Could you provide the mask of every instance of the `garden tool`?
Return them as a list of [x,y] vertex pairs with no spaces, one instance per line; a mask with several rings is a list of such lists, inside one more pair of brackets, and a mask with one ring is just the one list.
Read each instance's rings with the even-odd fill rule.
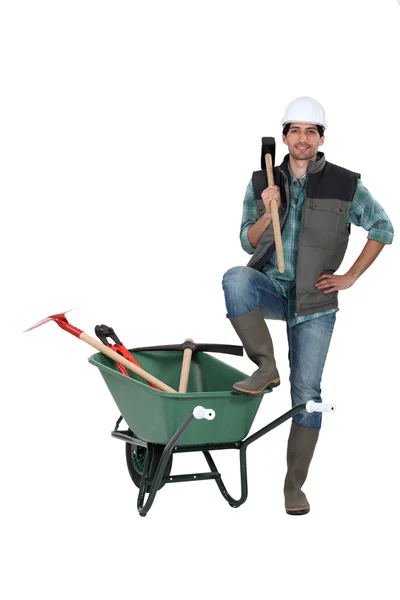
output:
[[[183,352],[183,357],[181,373],[179,387],[177,392],[186,392],[189,378],[190,367],[192,355],[193,351],[189,345],[186,346]],[[185,344],[189,342],[189,343],[193,343],[193,339],[189,338],[185,339]]]
[[[139,367],[142,368],[138,361],[137,361],[119,339],[115,332],[113,328],[103,324],[95,326],[95,332],[97,337],[107,346],[111,348],[118,353],[126,358]],[[128,372],[126,370],[124,366],[117,362],[117,367],[122,374],[128,376]],[[149,385],[155,389],[159,390],[161,389],[152,383]],[[109,337],[115,344],[110,344]]]
[[168,345],[141,347],[133,349],[134,352],[147,351],[183,351],[183,358],[178,392],[186,392],[188,383],[192,356],[196,352],[203,351],[207,352],[226,353],[243,356],[243,347],[241,346],[218,344],[195,343],[191,338],[187,338],[183,344]]
[[29,331],[37,327],[50,321],[56,322],[61,328],[82,340],[110,358],[112,360],[119,363],[144,379],[148,382],[157,385],[161,391],[176,393],[176,390],[172,388],[145,371],[117,352],[107,346],[95,338],[90,336],[81,330],[70,324],[67,320],[65,316],[66,313],[60,313],[58,314],[52,315],[40,321],[25,331]]

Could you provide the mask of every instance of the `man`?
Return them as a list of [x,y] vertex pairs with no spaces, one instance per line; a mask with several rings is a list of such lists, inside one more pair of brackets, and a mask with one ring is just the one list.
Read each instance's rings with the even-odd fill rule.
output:
[[[233,385],[234,391],[248,395],[257,395],[280,384],[280,380],[274,357],[272,340],[264,318],[286,320],[289,352],[291,395],[293,406],[310,401],[321,402],[321,379],[338,309],[338,291],[350,288],[374,261],[385,245],[393,241],[393,227],[383,209],[364,186],[359,175],[328,162],[319,148],[325,142],[324,132],[327,125],[324,109],[315,99],[300,96],[287,106],[282,121],[283,130],[282,139],[289,151],[280,166],[274,169],[275,185],[268,188],[265,171],[254,172],[245,194],[240,236],[243,249],[253,255],[247,266],[230,269],[223,278],[227,314],[249,357],[259,367],[250,377]],[[287,472],[284,485],[285,506],[287,514],[300,515],[309,513],[310,505],[302,489],[317,442],[321,425],[321,413],[301,413],[293,417],[287,447]],[[351,224],[361,226],[369,232],[366,244],[360,255],[348,272],[342,275],[334,274],[341,264],[347,247]],[[285,266],[284,274],[279,272],[276,257],[270,204],[274,198],[278,206]]]

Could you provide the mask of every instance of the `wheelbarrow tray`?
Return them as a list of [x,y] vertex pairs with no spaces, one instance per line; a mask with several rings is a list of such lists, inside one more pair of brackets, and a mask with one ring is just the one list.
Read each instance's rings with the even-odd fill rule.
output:
[[[179,440],[179,446],[185,446],[236,442],[245,439],[249,432],[261,402],[263,394],[254,397],[246,396],[232,392],[232,384],[249,376],[205,352],[197,352],[192,357],[187,393],[169,393],[154,389],[141,378],[132,372],[127,376],[120,373],[113,361],[101,353],[97,353],[89,357],[89,362],[98,368],[123,418],[136,437],[147,442],[166,445],[192,410],[199,405],[215,410],[216,417],[212,420],[195,420]],[[129,350],[144,369],[174,389],[178,389],[182,364],[182,351],[143,351],[135,353]]]

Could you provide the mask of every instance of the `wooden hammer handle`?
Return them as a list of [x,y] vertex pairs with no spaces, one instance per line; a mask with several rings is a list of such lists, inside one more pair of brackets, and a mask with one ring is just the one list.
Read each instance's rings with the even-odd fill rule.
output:
[[[276,200],[272,200],[270,204],[271,211],[273,224],[274,235],[278,265],[278,269],[282,274],[285,270],[283,251],[281,234],[278,210]],[[270,154],[266,154],[265,156],[267,175],[268,183],[268,187],[273,186],[274,184],[274,179],[272,162],[272,158]]]

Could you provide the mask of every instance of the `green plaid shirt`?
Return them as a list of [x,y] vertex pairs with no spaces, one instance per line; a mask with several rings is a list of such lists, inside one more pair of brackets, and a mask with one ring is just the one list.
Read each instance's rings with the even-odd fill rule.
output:
[[[298,182],[289,169],[290,177],[290,206],[287,221],[282,236],[282,242],[285,266],[285,273],[279,273],[276,252],[274,252],[271,258],[261,271],[268,277],[279,294],[288,299],[288,326],[292,327],[301,322],[334,312],[340,309],[335,309],[295,318],[295,282],[302,209],[305,197],[306,173]],[[359,179],[346,222],[362,227],[369,232],[368,238],[386,244],[392,243],[394,231],[391,222],[382,208]],[[255,249],[251,244],[247,235],[249,227],[257,221],[256,200],[251,180],[247,187],[243,205],[243,210],[240,237],[242,247],[248,254],[253,254]]]

